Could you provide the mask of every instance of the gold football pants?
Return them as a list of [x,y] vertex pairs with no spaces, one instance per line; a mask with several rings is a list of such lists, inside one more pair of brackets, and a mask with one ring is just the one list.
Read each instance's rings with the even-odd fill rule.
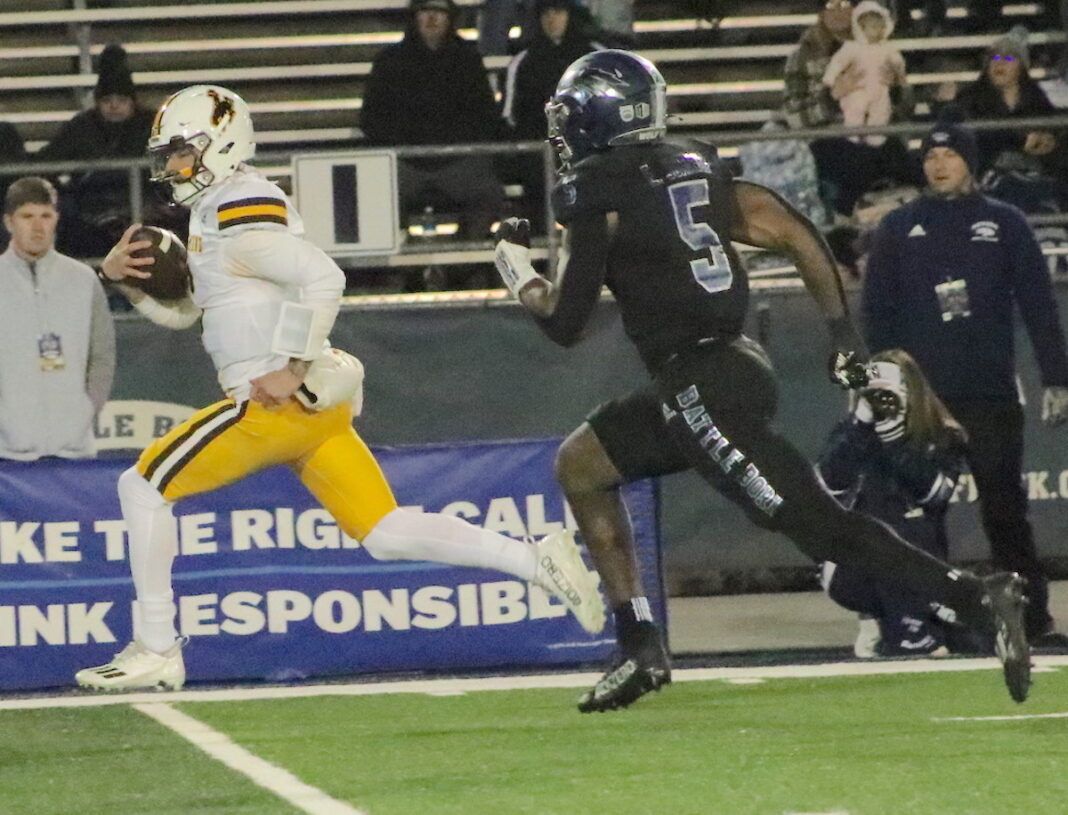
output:
[[202,409],[145,449],[136,464],[138,472],[170,502],[216,489],[268,467],[287,463],[349,536],[361,541],[381,518],[397,507],[393,493],[372,453],[351,426],[350,406],[343,404],[318,413],[307,411],[292,399],[279,408],[268,408],[252,400],[239,404],[227,399]]

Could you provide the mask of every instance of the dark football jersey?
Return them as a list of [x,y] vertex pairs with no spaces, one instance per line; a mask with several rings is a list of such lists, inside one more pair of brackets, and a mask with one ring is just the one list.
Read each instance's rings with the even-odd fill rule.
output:
[[608,251],[606,283],[619,304],[626,332],[634,342],[647,366],[654,369],[673,353],[707,338],[732,337],[741,332],[748,303],[748,279],[728,236],[734,202],[730,175],[713,146],[691,140],[675,139],[649,144],[616,147],[585,159],[559,181],[552,194],[557,220],[566,225],[586,214],[618,212],[619,225]]

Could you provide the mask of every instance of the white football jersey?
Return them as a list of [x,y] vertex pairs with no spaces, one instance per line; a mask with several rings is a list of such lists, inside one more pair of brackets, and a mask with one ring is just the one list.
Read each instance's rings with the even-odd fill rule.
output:
[[[243,167],[227,180],[211,188],[193,205],[190,215],[188,252],[194,287],[192,299],[203,312],[203,343],[217,370],[220,384],[228,395],[239,400],[248,398],[250,380],[286,365],[289,358],[271,352],[272,340],[282,304],[287,301],[301,302],[301,293],[295,268],[292,280],[285,279],[285,273],[264,277],[251,265],[244,265],[230,241],[249,230],[277,232],[282,243],[301,237],[304,231],[301,218],[283,191],[252,168]],[[324,273],[340,273],[331,261]]]

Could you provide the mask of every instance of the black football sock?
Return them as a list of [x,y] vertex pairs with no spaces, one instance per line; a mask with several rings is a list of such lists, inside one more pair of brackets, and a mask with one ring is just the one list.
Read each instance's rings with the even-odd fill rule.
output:
[[656,631],[655,624],[652,616],[648,598],[643,596],[633,598],[617,606],[613,610],[616,625],[617,639],[624,653],[631,650],[644,640],[649,634],[649,630]]

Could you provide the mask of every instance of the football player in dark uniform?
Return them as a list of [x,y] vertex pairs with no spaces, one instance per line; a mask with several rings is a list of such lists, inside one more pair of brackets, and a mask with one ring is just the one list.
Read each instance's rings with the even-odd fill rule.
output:
[[1022,702],[1030,685],[1030,658],[1022,621],[1022,582],[1007,572],[981,579],[912,547],[880,522],[840,507],[816,478],[811,463],[771,426],[777,404],[777,384],[765,350],[741,333],[748,302],[748,281],[732,240],[790,254],[830,328],[832,379],[849,388],[866,383],[866,351],[852,323],[830,251],[814,226],[771,190],[730,176],[711,145],[665,137],[666,84],[654,65],[629,51],[603,50],[584,56],[568,67],[547,107],[550,140],[562,162],[553,196],[557,219],[567,227],[560,267],[554,282],[536,274],[529,261],[528,224],[515,218],[502,223],[494,259],[503,279],[549,337],[564,346],[577,342],[605,284],[617,299],[624,325],[653,379],[649,385],[597,408],[559,449],[556,471],[614,608],[620,654],[611,668],[578,702],[583,712],[621,708],[670,681],[670,663],[638,577],[630,524],[618,490],[624,482],[693,469],[744,510],[756,525],[784,533],[812,559],[848,565],[953,608],[961,619],[993,638],[1012,697]]

